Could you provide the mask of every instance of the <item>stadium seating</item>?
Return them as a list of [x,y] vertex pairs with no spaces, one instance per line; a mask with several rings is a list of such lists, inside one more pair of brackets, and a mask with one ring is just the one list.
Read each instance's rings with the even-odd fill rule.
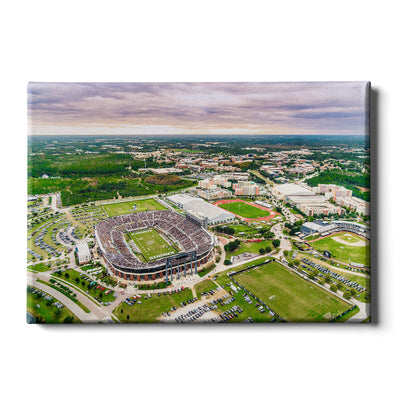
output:
[[[196,251],[196,256],[198,260],[206,255],[212,248],[212,239],[209,233],[187,218],[175,212],[167,210],[157,210],[117,216],[112,218],[106,219],[98,223],[95,230],[95,235],[101,249],[106,259],[117,268],[127,271],[135,270],[142,271],[151,269],[152,271],[164,268],[168,257],[164,257],[156,260],[145,263],[140,261],[131,251],[127,245],[124,236],[124,232],[132,232],[149,228],[155,228],[161,233],[171,242],[177,243],[183,253]],[[176,257],[171,258],[170,262],[172,266],[192,261],[191,257],[188,255],[179,259]]]

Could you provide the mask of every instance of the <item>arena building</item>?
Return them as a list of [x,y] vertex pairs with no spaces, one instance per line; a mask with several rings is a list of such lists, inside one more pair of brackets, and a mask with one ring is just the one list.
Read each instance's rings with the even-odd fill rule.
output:
[[370,238],[370,228],[365,225],[350,221],[335,221],[330,223],[323,221],[317,220],[313,222],[307,222],[303,224],[301,228],[301,232],[306,236],[318,233],[323,237],[333,233],[345,231],[351,232],[359,235],[369,240]]
[[[126,280],[138,282],[145,281],[155,281],[164,280],[168,282],[186,275],[196,273],[203,267],[205,263],[213,258],[213,237],[197,223],[191,219],[169,210],[157,210],[117,216],[103,220],[95,227],[95,237],[108,268],[108,272]],[[143,249],[132,239],[143,234],[152,234],[162,242],[164,246],[172,250],[156,256],[147,254],[145,255]],[[153,243],[154,250],[160,250],[157,243]],[[147,240],[144,245],[149,245]]]
[[201,199],[184,194],[177,194],[167,197],[167,201],[168,200],[178,207],[184,209],[189,216],[193,216],[198,221],[202,220],[201,226],[205,227],[221,223],[226,223],[233,222],[236,217],[233,213],[220,208]]

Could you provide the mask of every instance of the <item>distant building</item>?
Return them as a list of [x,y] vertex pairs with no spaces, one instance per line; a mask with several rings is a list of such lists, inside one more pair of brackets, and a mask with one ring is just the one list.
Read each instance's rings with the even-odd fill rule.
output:
[[370,206],[369,202],[363,200],[355,197],[337,197],[336,199],[336,203],[344,207],[347,207],[353,210],[361,215],[369,215],[370,213]]
[[251,196],[255,196],[260,194],[260,187],[255,183],[251,181],[239,181],[239,182],[232,185],[232,187],[235,191],[235,195],[240,196],[240,195]]
[[228,198],[232,197],[232,193],[229,190],[217,188],[210,188],[212,189],[202,190],[198,190],[197,195],[198,193],[198,196],[204,199],[209,201],[212,200],[216,200],[221,199]]

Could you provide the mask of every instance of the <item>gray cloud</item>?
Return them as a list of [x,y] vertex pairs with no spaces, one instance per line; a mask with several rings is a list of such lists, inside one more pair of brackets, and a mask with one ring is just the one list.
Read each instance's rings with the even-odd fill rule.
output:
[[142,126],[149,124],[157,126],[182,127],[191,130],[212,126],[223,129],[251,127],[260,131],[272,129],[280,133],[310,132],[331,133],[333,129],[339,133],[364,134],[364,125],[365,83],[360,82],[344,83],[331,83],[326,83],[33,83],[28,86],[28,109],[31,125],[36,126],[50,125],[55,126],[85,126],[107,124]]

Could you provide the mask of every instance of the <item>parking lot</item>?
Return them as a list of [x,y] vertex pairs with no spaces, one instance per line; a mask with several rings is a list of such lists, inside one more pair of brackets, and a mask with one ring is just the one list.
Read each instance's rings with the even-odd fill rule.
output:
[[216,311],[217,307],[216,305],[212,305],[209,303],[219,297],[218,291],[214,291],[214,294],[205,296],[200,300],[195,301],[168,313],[171,314],[161,317],[161,322],[184,323],[191,323],[198,322],[196,323],[218,322],[219,317],[219,313]]

